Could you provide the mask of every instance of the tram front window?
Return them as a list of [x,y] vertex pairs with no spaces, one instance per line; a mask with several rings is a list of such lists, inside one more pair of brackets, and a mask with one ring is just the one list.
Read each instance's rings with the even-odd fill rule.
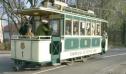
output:
[[49,22],[47,19],[42,17],[36,16],[34,20],[35,20],[34,24],[35,22],[35,27],[32,28],[35,28],[35,35],[40,36],[46,36],[50,35],[50,27],[48,22]]
[[52,34],[54,36],[59,36],[60,35],[60,31],[59,27],[60,29],[59,24],[60,23],[59,20],[54,20],[50,21],[50,22]]
[[37,28],[36,35],[42,35],[47,36],[45,35],[50,35],[50,31],[49,24],[47,23],[42,23],[44,22],[40,23],[40,24]]

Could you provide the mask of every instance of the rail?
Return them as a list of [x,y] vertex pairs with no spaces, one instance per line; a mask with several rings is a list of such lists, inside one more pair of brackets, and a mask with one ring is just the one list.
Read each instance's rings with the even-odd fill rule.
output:
[[51,39],[51,36],[33,36],[21,35],[13,35],[12,34],[11,39],[25,39],[36,40],[47,39]]

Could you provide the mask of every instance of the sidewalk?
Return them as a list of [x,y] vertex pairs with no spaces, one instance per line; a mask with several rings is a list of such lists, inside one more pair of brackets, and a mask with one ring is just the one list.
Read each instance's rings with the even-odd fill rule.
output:
[[10,54],[10,51],[4,51],[0,50],[0,54]]

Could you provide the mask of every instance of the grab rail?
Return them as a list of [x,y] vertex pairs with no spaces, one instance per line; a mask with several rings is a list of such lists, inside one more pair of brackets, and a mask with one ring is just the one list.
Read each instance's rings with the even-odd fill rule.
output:
[[51,39],[51,36],[30,36],[32,37],[25,35],[13,35],[12,34],[11,39],[27,39],[36,40],[47,39]]

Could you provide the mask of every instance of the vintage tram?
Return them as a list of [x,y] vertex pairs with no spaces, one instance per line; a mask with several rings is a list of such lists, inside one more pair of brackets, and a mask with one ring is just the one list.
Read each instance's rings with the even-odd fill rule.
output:
[[[11,57],[13,60],[15,64],[15,69],[18,70],[26,65],[30,63],[31,64],[39,65],[43,63],[52,63],[53,65],[61,63],[62,60],[64,60],[78,57],[82,57],[95,54],[104,53],[108,50],[108,41],[107,37],[102,37],[103,29],[105,29],[104,26],[107,26],[107,21],[103,19],[98,18],[97,19],[93,13],[89,13],[86,11],[85,11],[75,8],[60,5],[60,7],[48,7],[42,6],[34,8],[20,9],[16,9],[15,12],[17,14],[27,16],[31,16],[35,19],[34,20],[32,24],[33,31],[35,35],[31,37],[24,35],[13,35],[11,39]],[[102,45],[103,39],[104,41],[104,48]],[[44,31],[45,33],[40,33]]]

